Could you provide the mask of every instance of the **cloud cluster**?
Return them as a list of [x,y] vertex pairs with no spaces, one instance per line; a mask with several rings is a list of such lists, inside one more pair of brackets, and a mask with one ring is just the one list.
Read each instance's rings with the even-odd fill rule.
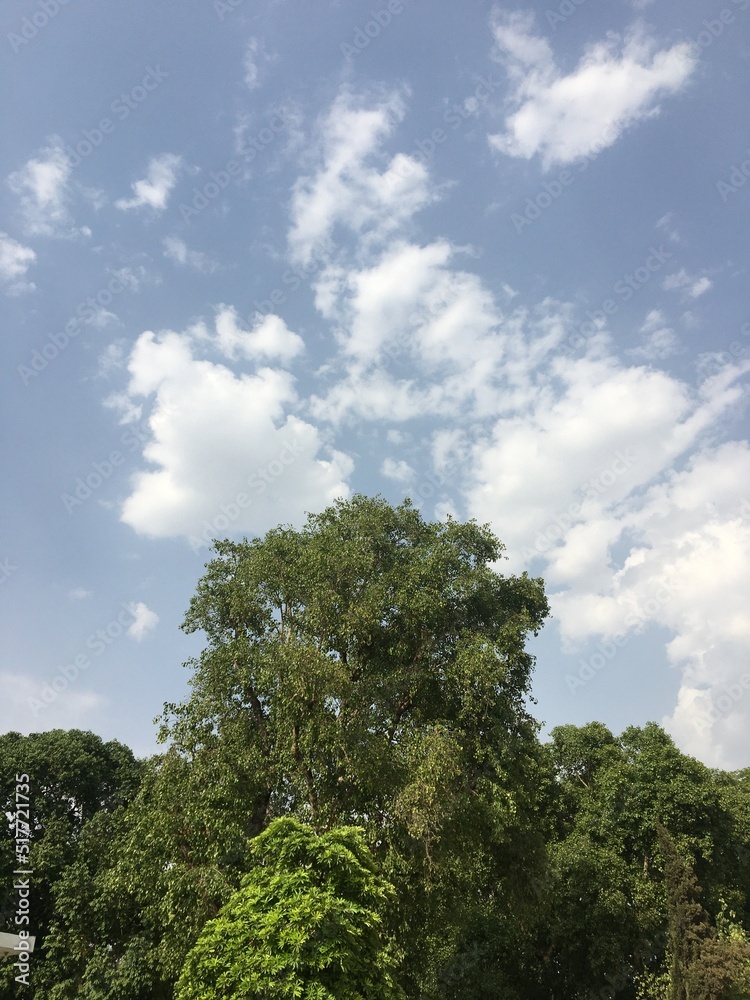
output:
[[394,92],[367,106],[362,105],[346,90],[336,100],[318,130],[316,159],[320,162],[314,172],[300,177],[294,186],[290,207],[292,222],[289,234],[289,244],[292,260],[304,264],[308,263],[316,247],[328,240],[337,225],[345,225],[369,245],[377,244],[398,230],[415,212],[435,199],[438,194],[429,183],[426,168],[414,158],[400,153],[388,159],[384,157],[380,148],[384,139],[391,135],[404,116],[404,104],[402,96]]
[[[677,708],[665,722],[688,750],[729,767],[738,760],[738,715],[750,720],[750,698],[724,714],[709,711],[728,684],[734,692],[747,665],[741,649],[748,628],[741,597],[750,582],[739,554],[746,550],[749,519],[740,520],[742,476],[733,474],[746,465],[746,442],[715,443],[717,430],[741,402],[746,364],[729,365],[697,387],[640,362],[662,360],[680,348],[664,312],[654,308],[643,322],[636,365],[617,355],[605,329],[590,338],[579,358],[561,350],[573,327],[572,308],[552,301],[504,312],[482,280],[456,264],[460,254],[446,239],[419,246],[404,235],[417,206],[405,197],[388,247],[368,237],[393,221],[386,204],[368,202],[366,223],[338,212],[358,192],[379,132],[375,128],[358,148],[347,146],[346,171],[335,172],[337,198],[312,197],[313,184],[291,203],[291,248],[314,213],[316,236],[343,227],[358,239],[350,257],[341,251],[313,282],[318,311],[331,325],[338,349],[326,368],[330,389],[311,398],[311,413],[339,428],[365,420],[410,427],[429,414],[431,447],[435,471],[456,468],[453,496],[462,495],[465,512],[492,524],[508,546],[511,570],[532,567],[547,579],[562,638],[570,649],[598,636],[630,635],[656,624],[671,632],[666,654],[684,676]],[[592,48],[571,77],[561,77],[552,64],[547,43],[531,34],[528,21],[510,20],[495,30],[510,57],[518,88],[550,112],[528,152],[563,162],[590,152],[589,141],[607,120],[621,123],[610,135],[613,142],[627,121],[653,113],[656,95],[680,89],[693,69],[692,56],[680,47],[660,52],[640,35]],[[419,479],[414,465],[396,452],[382,461],[381,474],[409,487]],[[709,289],[711,280],[679,272],[669,286],[695,298]],[[566,120],[554,106],[568,94],[575,104]],[[589,88],[607,93],[607,107],[586,100]],[[426,175],[419,204],[438,194]],[[727,582],[733,593],[719,614],[720,590]],[[733,568],[725,580],[719,568],[727,558]],[[328,168],[318,176],[333,184]]]
[[[408,489],[432,473],[445,487],[435,507],[490,522],[508,547],[511,571],[529,568],[547,579],[561,636],[571,649],[596,637],[637,633],[654,624],[668,630],[667,657],[682,673],[679,701],[667,723],[686,748],[724,766],[737,760],[740,723],[750,721],[750,697],[720,711],[722,692],[741,683],[749,622],[740,598],[748,586],[750,516],[741,483],[750,481],[750,454],[746,441],[721,441],[720,428],[744,398],[742,379],[750,365],[740,358],[695,386],[655,366],[681,347],[664,309],[651,309],[640,328],[641,345],[619,355],[604,326],[589,337],[576,357],[564,348],[575,328],[575,307],[547,299],[534,306],[519,306],[506,288],[502,303],[466,263],[466,254],[444,237],[421,243],[414,234],[414,216],[442,194],[425,165],[386,151],[405,112],[402,94],[358,99],[346,89],[320,121],[289,201],[288,253],[291,264],[304,265],[323,242],[332,248],[310,277],[315,307],[331,338],[314,387],[302,392],[289,369],[304,353],[303,339],[278,315],[257,315],[246,324],[231,305],[219,304],[211,322],[196,322],[183,331],[142,332],[128,355],[129,382],[119,401],[132,418],[146,413],[151,435],[121,516],[143,535],[197,538],[264,530],[348,493],[353,462],[335,445],[352,425],[381,424],[390,451],[377,462],[382,475]],[[563,76],[526,15],[497,18],[493,33],[512,80],[514,109],[495,145],[514,155],[541,155],[546,165],[588,155],[601,129],[610,124],[612,143],[628,124],[655,112],[658,97],[681,90],[694,68],[694,56],[682,46],[662,50],[638,32],[591,46],[573,72]],[[672,289],[694,298],[709,290],[709,279],[678,272]],[[177,262],[189,263],[185,244],[169,244]]]
[[679,43],[667,49],[658,49],[656,41],[637,26],[621,37],[613,35],[588,47],[574,70],[566,74],[559,69],[548,41],[534,34],[534,15],[529,12],[497,10],[493,26],[497,60],[505,65],[512,88],[504,131],[489,136],[490,145],[502,154],[528,159],[540,154],[545,170],[556,164],[567,164],[610,147],[628,127],[659,112],[659,99],[683,90],[697,65],[697,55],[689,43]]

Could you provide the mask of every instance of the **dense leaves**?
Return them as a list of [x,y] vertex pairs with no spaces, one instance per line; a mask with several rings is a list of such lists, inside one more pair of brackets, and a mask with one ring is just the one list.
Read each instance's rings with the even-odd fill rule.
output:
[[[27,866],[32,870],[29,931],[37,937],[39,947],[34,956],[31,984],[39,989],[45,980],[46,959],[58,907],[55,897],[58,888],[75,861],[84,832],[95,817],[112,815],[133,799],[140,780],[141,768],[128,748],[115,741],[104,743],[99,737],[87,732],[56,730],[27,736],[13,732],[0,736],[0,790],[4,813],[9,820],[2,856],[3,873],[0,912],[4,930],[14,933],[18,930],[14,915],[18,901],[12,872],[17,867],[14,852],[17,775],[28,775],[30,846]],[[21,995],[26,986],[13,983],[13,966],[9,963],[0,970],[3,995]]]
[[393,887],[379,875],[359,829],[339,828],[320,836],[292,818],[279,818],[253,842],[251,854],[252,868],[219,916],[205,926],[187,960],[175,992],[176,1000],[389,1000],[398,1000],[402,995],[392,978],[394,961],[381,939],[382,911],[394,894]]

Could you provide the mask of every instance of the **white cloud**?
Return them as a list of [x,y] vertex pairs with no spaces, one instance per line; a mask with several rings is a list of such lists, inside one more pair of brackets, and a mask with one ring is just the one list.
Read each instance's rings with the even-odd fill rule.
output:
[[144,457],[153,469],[137,473],[132,482],[132,491],[122,505],[122,520],[140,533],[155,537],[186,536],[194,543],[220,536],[264,530],[280,521],[298,519],[303,511],[320,507],[349,492],[345,481],[352,469],[350,459],[334,450],[328,458],[319,457],[324,444],[316,428],[290,412],[297,402],[292,377],[286,372],[265,367],[252,374],[234,375],[228,368],[197,357],[195,351],[207,342],[203,337],[166,331],[158,335],[143,332],[133,347],[128,366],[131,378],[124,402],[134,407],[133,400],[148,396],[152,401],[149,423],[152,438],[144,446]]
[[34,284],[22,280],[28,269],[36,259],[36,254],[33,249],[25,246],[11,237],[5,232],[0,231],[0,280],[8,285],[7,292],[13,295],[34,290]]
[[378,145],[394,131],[404,114],[403,99],[397,94],[392,94],[369,106],[357,106],[352,95],[345,93],[339,96],[320,125],[319,150],[320,167],[314,174],[301,177],[294,186],[291,204],[292,224],[289,233],[289,243],[292,259],[306,264],[310,260],[316,247],[328,240],[337,225],[342,225],[358,235],[368,245],[376,245],[401,228],[407,220],[438,196],[430,189],[426,168],[414,158],[398,153],[385,162],[378,152]]
[[656,226],[664,232],[666,237],[671,241],[677,243],[681,243],[681,238],[675,223],[675,218],[674,213],[667,213],[658,220]]
[[[717,766],[740,766],[743,746],[740,734],[750,729],[750,697],[745,698],[740,679],[748,670],[746,651],[750,625],[745,596],[750,590],[750,454],[748,442],[706,443],[743,395],[738,380],[750,365],[727,366],[695,392],[665,372],[620,366],[612,359],[552,362],[561,385],[539,393],[528,410],[496,421],[491,437],[474,444],[466,496],[470,513],[481,521],[490,520],[508,547],[509,569],[519,570],[538,558],[565,647],[572,650],[585,641],[639,632],[655,624],[669,631],[668,658],[682,673],[679,703],[665,723],[684,749]],[[730,690],[743,692],[726,711],[712,711]]]
[[[336,323],[341,350],[340,363],[347,372],[325,396],[312,398],[313,413],[335,422],[353,414],[370,419],[408,419],[420,413],[477,413],[495,409],[497,404],[493,378],[504,349],[505,338],[498,328],[502,318],[489,292],[475,275],[449,267],[457,252],[445,240],[422,247],[398,240],[370,266],[345,272],[336,266],[324,270],[314,285],[318,308]],[[407,362],[418,364],[408,378],[391,374]],[[421,386],[414,376],[420,371],[427,379]]]
[[49,145],[42,150],[39,157],[30,159],[22,169],[11,174],[8,179],[9,188],[19,197],[25,233],[30,236],[60,237],[73,235],[69,210],[68,181],[72,170],[61,139],[57,135],[49,138]]
[[108,269],[108,274],[112,277],[117,279],[126,289],[135,293],[139,291],[143,285],[148,283],[159,284],[161,279],[149,274],[144,265],[138,265],[134,267],[127,266],[116,269]]
[[183,240],[177,237],[164,237],[163,243],[165,256],[179,265],[183,265],[205,273],[214,273],[220,265],[206,254],[202,252],[189,249]]
[[115,341],[107,345],[97,358],[97,376],[101,378],[108,378],[112,373],[120,370],[124,363],[125,354],[124,347],[124,341]]
[[697,298],[709,290],[713,287],[713,282],[706,276],[692,276],[684,269],[668,276],[664,279],[662,287],[668,291],[680,291],[685,293],[691,298]]
[[285,323],[279,316],[272,314],[255,314],[253,328],[247,331],[242,326],[236,310],[230,306],[223,304],[218,306],[215,318],[215,334],[211,336],[203,325],[196,326],[192,332],[199,339],[210,338],[223,356],[232,360],[238,358],[290,361],[304,351],[304,343],[301,337],[289,330]]
[[257,37],[251,37],[246,46],[244,58],[245,82],[249,89],[252,90],[260,86],[260,74],[257,59],[259,45]]
[[750,727],[750,664],[746,661],[750,627],[746,596],[750,589],[750,448],[747,442],[732,442],[695,452],[681,471],[670,471],[663,482],[651,486],[640,500],[631,504],[623,518],[630,540],[630,553],[600,589],[580,587],[553,600],[556,615],[561,615],[568,631],[577,635],[637,631],[653,624],[668,629],[672,637],[665,646],[670,662],[683,673],[676,707],[663,722],[685,750],[713,765],[730,768],[746,765],[746,735]]
[[389,457],[384,460],[380,471],[387,477],[401,483],[407,483],[414,480],[415,474],[415,469],[403,460],[395,460]]
[[91,316],[86,318],[84,322],[88,325],[92,326],[97,329],[103,329],[113,323],[119,323],[120,321],[117,315],[101,306],[91,309]]
[[534,18],[532,13],[499,11],[494,15],[493,28],[498,60],[505,64],[513,90],[504,131],[489,136],[490,146],[507,155],[527,159],[540,154],[545,169],[595,154],[612,145],[625,129],[659,111],[658,100],[665,96],[677,93],[685,86],[697,64],[697,55],[688,43],[677,44],[668,49],[658,49],[656,42],[636,26],[622,37],[613,35],[588,47],[574,70],[565,75],[557,66],[549,42],[533,33]]
[[143,639],[146,634],[154,629],[159,621],[159,616],[142,602],[137,602],[130,605],[128,608],[134,619],[127,630],[128,635],[139,642]]
[[122,210],[128,210],[148,206],[157,211],[163,211],[166,207],[167,201],[176,183],[178,171],[182,165],[182,160],[180,156],[168,153],[151,159],[149,163],[146,178],[135,182],[131,186],[135,196],[130,199],[118,199],[115,203],[116,207]]

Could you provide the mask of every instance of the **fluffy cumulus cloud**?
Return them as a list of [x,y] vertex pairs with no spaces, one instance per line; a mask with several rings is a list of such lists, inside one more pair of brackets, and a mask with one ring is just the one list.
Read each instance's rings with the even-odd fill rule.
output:
[[25,291],[32,291],[35,287],[33,283],[24,280],[27,270],[36,261],[36,254],[33,249],[25,246],[11,237],[6,233],[0,231],[0,279],[6,286],[8,294],[19,294]]
[[552,364],[564,388],[541,394],[530,410],[497,421],[490,436],[474,445],[466,503],[475,517],[492,522],[507,545],[511,568],[539,567],[551,591],[551,604],[565,645],[571,650],[596,637],[623,637],[657,624],[669,630],[668,657],[683,672],[678,706],[665,723],[687,750],[720,766],[737,766],[740,749],[738,719],[750,724],[750,701],[742,678],[750,673],[745,652],[750,625],[743,596],[750,587],[750,497],[750,452],[745,441],[712,446],[710,439],[722,417],[727,417],[743,397],[739,379],[750,365],[727,366],[696,391],[661,371],[584,358]]
[[750,666],[747,656],[750,628],[746,596],[750,589],[750,455],[747,442],[731,442],[694,452],[681,470],[672,470],[623,511],[617,533],[624,530],[629,541],[627,557],[604,578],[599,589],[580,586],[558,596],[557,607],[569,632],[579,636],[595,632],[601,635],[628,634],[655,625],[664,627],[671,636],[665,648],[670,662],[682,672],[676,707],[663,721],[683,748],[715,766],[734,767],[742,765],[750,719]]
[[[291,412],[297,402],[293,377],[286,371],[268,366],[238,375],[225,366],[200,356],[201,349],[213,347],[203,331],[144,333],[136,341],[128,362],[130,381],[123,402],[137,412],[136,400],[150,403],[149,425],[151,436],[142,453],[151,467],[137,473],[122,507],[122,520],[139,532],[153,537],[186,536],[196,548],[219,535],[263,531],[282,520],[298,520],[305,510],[316,509],[349,492],[346,482],[352,462],[342,452],[327,450],[317,429]],[[288,356],[291,335],[282,322],[266,317],[254,332],[237,330],[231,309],[225,308],[218,316],[219,328],[225,319],[224,349],[244,354],[272,354]],[[250,338],[252,346],[248,352],[243,338]]]
[[638,26],[621,38],[614,35],[588,46],[575,69],[566,74],[559,69],[548,41],[534,33],[534,16],[528,12],[499,10],[494,16],[493,27],[497,59],[506,66],[512,91],[503,131],[489,136],[490,145],[503,154],[528,159],[540,154],[546,168],[596,154],[614,143],[627,127],[659,112],[659,100],[683,89],[697,65],[697,54],[687,42],[663,49]]
[[42,150],[38,156],[31,159],[19,170],[11,174],[8,179],[9,188],[19,197],[20,209],[25,233],[30,236],[60,237],[73,235],[69,206],[69,182],[71,166],[61,139],[57,136],[52,136],[47,147]]
[[385,159],[380,149],[381,142],[392,133],[405,114],[401,95],[391,94],[374,103],[364,106],[347,91],[339,96],[319,125],[316,172],[301,177],[294,186],[291,203],[292,224],[288,235],[292,259],[307,264],[319,246],[328,242],[337,225],[344,225],[359,236],[367,245],[378,243],[398,230],[418,210],[433,201],[437,193],[429,186],[426,168],[415,159],[400,153]]
[[[489,292],[475,275],[452,266],[458,252],[445,240],[423,246],[397,240],[388,249],[375,256],[370,266],[345,270],[336,264],[324,270],[315,284],[316,301],[321,312],[334,323],[341,349],[339,367],[344,373],[325,395],[313,397],[313,412],[335,423],[353,415],[369,419],[407,419],[424,413],[448,414],[485,412],[496,408],[495,375],[504,352],[505,334],[499,330],[502,317]],[[406,362],[412,366],[408,379],[403,374]]]
[[213,334],[207,332],[204,327],[195,327],[192,332],[194,336],[211,340],[225,358],[232,360],[239,358],[262,360],[277,360],[288,362],[304,351],[304,342],[299,335],[289,330],[284,321],[277,315],[256,313],[251,329],[245,329],[233,307],[222,304],[218,307],[215,318]]
[[127,630],[129,636],[139,642],[144,638],[146,634],[154,629],[159,621],[159,616],[143,602],[137,602],[128,607],[134,619]]
[[114,203],[118,209],[127,210],[149,207],[157,211],[163,211],[166,207],[169,196],[176,184],[179,170],[182,164],[182,158],[169,152],[160,156],[152,158],[149,163],[146,177],[135,182],[131,186],[135,196],[129,199],[119,199]]

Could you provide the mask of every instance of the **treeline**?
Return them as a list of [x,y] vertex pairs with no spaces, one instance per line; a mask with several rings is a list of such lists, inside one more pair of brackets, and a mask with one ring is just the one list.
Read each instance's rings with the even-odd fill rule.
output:
[[311,517],[301,531],[280,527],[248,543],[218,542],[182,627],[205,634],[205,652],[192,664],[192,694],[184,704],[166,706],[160,727],[166,753],[141,762],[124,746],[77,730],[0,737],[0,790],[9,824],[2,846],[2,929],[16,933],[15,776],[27,775],[30,788],[30,930],[38,936],[26,987],[11,960],[0,963],[0,997],[46,1000],[208,1000],[219,997],[453,1000],[739,1000],[750,995],[750,772],[715,772],[680,752],[659,726],[631,727],[617,737],[601,724],[558,727],[544,744],[528,707],[533,662],[524,645],[549,614],[541,580],[495,572],[503,548],[488,528],[469,522],[426,523],[412,506],[358,496]]

